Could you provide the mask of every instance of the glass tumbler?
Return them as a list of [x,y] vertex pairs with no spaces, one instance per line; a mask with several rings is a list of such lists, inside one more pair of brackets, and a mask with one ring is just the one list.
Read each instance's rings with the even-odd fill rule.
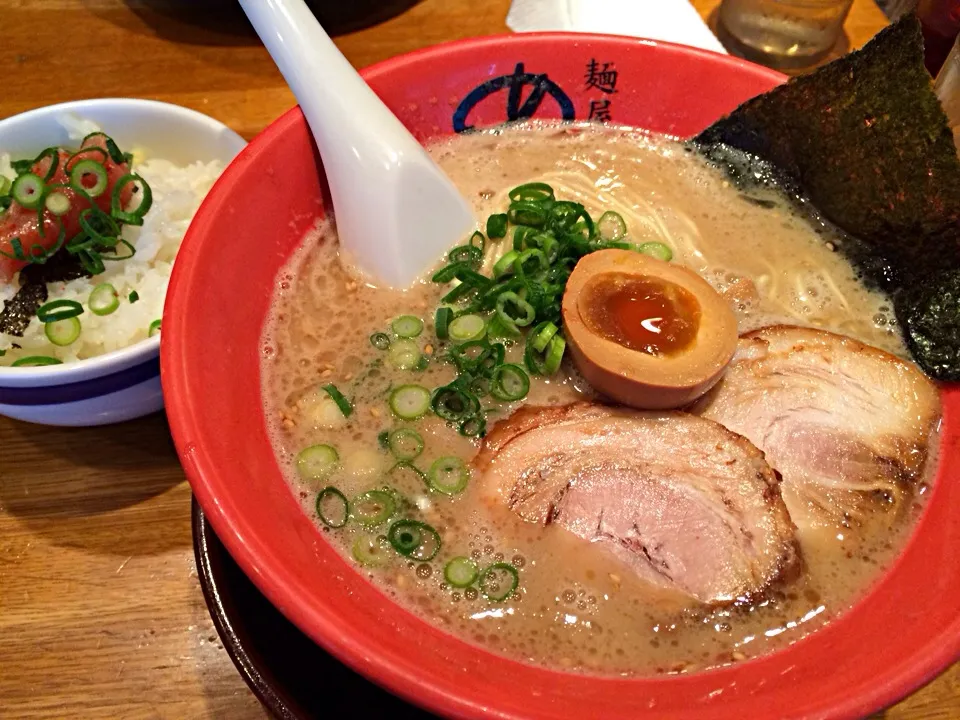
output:
[[723,0],[719,10],[717,26],[719,38],[731,53],[777,69],[800,69],[812,66],[829,54],[840,36],[844,22],[852,4],[852,0]]

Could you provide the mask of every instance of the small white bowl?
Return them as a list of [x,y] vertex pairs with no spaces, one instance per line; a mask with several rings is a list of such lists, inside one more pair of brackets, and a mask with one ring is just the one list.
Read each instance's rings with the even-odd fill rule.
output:
[[[0,415],[35,423],[63,426],[90,426],[121,422],[159,411],[163,406],[160,378],[159,356],[160,336],[155,336],[138,342],[126,348],[88,359],[56,366],[13,368],[0,366]],[[0,121],[0,150],[16,157],[37,155],[46,146],[69,144],[70,138],[57,119],[68,113],[95,122],[122,147],[143,147],[153,155],[181,164],[218,160],[228,164],[246,144],[242,137],[221,123],[205,115],[176,105],[146,100],[118,98],[75,101],[36,109]]]

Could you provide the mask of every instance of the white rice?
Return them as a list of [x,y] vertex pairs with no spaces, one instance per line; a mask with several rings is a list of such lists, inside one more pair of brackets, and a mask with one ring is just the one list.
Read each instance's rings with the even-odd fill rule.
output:
[[[136,248],[135,256],[127,260],[107,262],[105,272],[92,278],[83,278],[64,283],[48,283],[49,301],[60,299],[76,300],[86,309],[79,318],[82,328],[79,338],[67,347],[57,347],[46,338],[43,324],[35,317],[22,337],[0,334],[0,350],[8,351],[0,359],[0,365],[8,365],[20,357],[35,355],[54,356],[65,362],[89,358],[128,346],[147,337],[151,323],[161,318],[166,290],[176,254],[189,224],[204,197],[225,167],[222,162],[196,163],[182,168],[160,158],[141,159],[144,154],[134,149],[135,171],[144,178],[152,190],[153,202],[142,227],[124,226],[121,236]],[[87,307],[91,290],[100,283],[111,283],[119,293],[120,307],[108,316],[96,316]],[[98,128],[76,118],[69,118],[63,123],[78,140]],[[13,297],[19,286],[16,278],[12,283],[0,286],[0,302]],[[0,174],[14,178],[9,156],[0,152]],[[128,300],[133,291],[139,296],[135,303]]]

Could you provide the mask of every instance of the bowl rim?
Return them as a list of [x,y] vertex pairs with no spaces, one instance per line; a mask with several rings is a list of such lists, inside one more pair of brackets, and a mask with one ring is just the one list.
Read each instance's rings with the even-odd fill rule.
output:
[[[196,452],[204,433],[193,412],[194,399],[185,392],[186,378],[170,341],[160,348],[165,385],[172,391],[167,399],[173,437],[194,493],[217,534],[236,561],[261,591],[293,622],[337,658],[398,695],[432,711],[460,717],[491,717],[514,720],[523,716],[511,711],[498,711],[448,693],[443,686],[427,682],[379,659],[376,643],[357,638],[343,639],[330,619],[287,600],[293,597],[290,572],[278,572],[270,559],[277,550],[264,542],[251,547],[252,535],[242,535],[243,521],[233,517],[203,478],[221,472]],[[879,683],[874,683],[865,691],[852,692],[845,698],[828,706],[829,717],[857,718],[893,703],[933,679],[952,662],[960,659],[960,617],[923,642],[924,646]],[[706,60],[728,64],[781,83],[788,79],[785,75],[738,58],[698,48],[629,36],[564,32],[535,32],[485,36],[451,41],[423,48],[380,62],[361,71],[368,81],[452,49],[459,51],[542,41],[576,42],[585,40],[622,42],[666,48]],[[245,152],[254,153],[302,119],[298,106],[281,115],[253,140]],[[680,677],[699,677],[713,670],[691,676],[636,677],[635,682],[673,683],[681,691]],[[242,163],[228,168],[221,181],[243,171]],[[924,513],[904,547],[908,547],[929,513]],[[904,553],[883,574],[890,574]],[[598,675],[596,682],[601,683],[611,678]],[[511,661],[492,652],[491,657]],[[781,654],[782,650],[763,657]]]
[[[107,375],[144,363],[159,356],[161,337],[157,335],[140,340],[127,346],[92,357],[58,365],[31,367],[0,366],[0,387],[21,388],[69,384]],[[0,119],[0,148],[3,134],[8,127],[62,113],[112,108],[123,110],[148,109],[159,114],[176,115],[183,119],[225,134],[233,141],[239,141],[238,153],[248,144],[241,136],[224,123],[196,110],[172,103],[157,100],[125,97],[98,97],[67,101],[35,108]]]

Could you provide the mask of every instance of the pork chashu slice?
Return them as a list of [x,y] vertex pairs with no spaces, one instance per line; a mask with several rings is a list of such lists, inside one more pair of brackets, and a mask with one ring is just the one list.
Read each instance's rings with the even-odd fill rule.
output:
[[744,335],[731,366],[720,383],[691,409],[748,438],[765,453],[768,461],[782,476],[781,491],[794,522],[804,531],[820,528],[857,526],[869,513],[898,507],[923,470],[931,437],[939,418],[940,406],[937,386],[911,363],[852,339],[821,330],[791,326],[772,326]]
[[793,527],[779,492],[779,480],[760,453],[750,442],[709,420],[678,412],[641,412],[583,403],[557,407],[524,407],[492,429],[474,463],[485,496],[509,507],[525,520],[544,525],[555,524],[619,557],[644,579],[659,586],[680,591],[704,603],[726,603],[758,593],[780,576],[799,570],[799,554]]

